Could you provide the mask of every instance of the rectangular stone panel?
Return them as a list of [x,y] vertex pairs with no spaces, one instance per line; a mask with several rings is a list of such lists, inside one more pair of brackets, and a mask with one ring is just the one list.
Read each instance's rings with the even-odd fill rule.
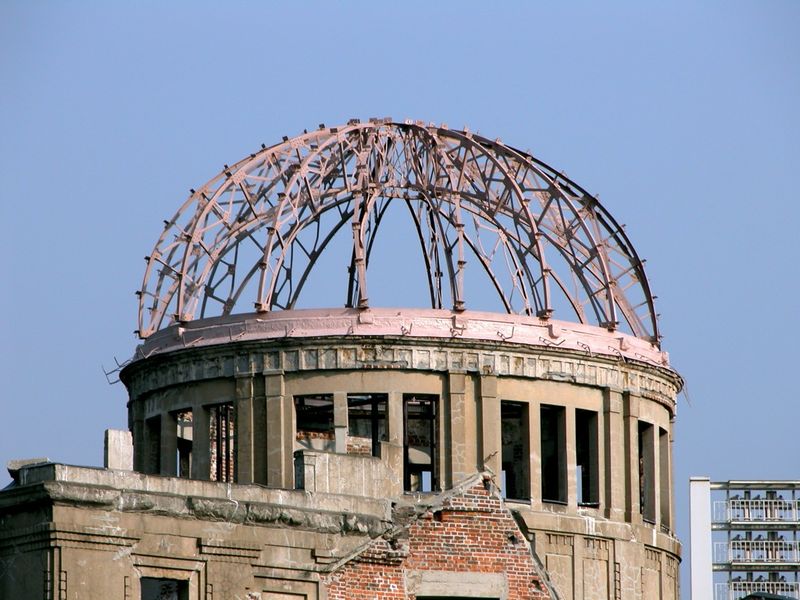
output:
[[315,348],[310,350],[303,350],[303,368],[308,369],[317,369],[319,365],[318,364],[318,352]]
[[339,348],[339,363],[338,368],[356,368],[356,352],[354,348]]
[[602,560],[587,558],[583,560],[583,580],[584,600],[609,600],[608,569],[608,561]]
[[424,369],[430,368],[431,360],[430,351],[426,350],[415,350],[414,355],[415,357],[414,364],[415,368]]
[[511,370],[511,374],[520,376],[524,374],[524,358],[520,356],[513,356],[510,369]]
[[567,600],[574,600],[574,588],[572,564],[572,557],[568,556],[553,554],[546,554],[546,568],[551,581],[558,593],[560,599]]
[[284,369],[289,370],[297,370],[299,366],[299,359],[297,351],[284,351]]
[[498,373],[503,374],[509,374],[510,370],[510,357],[507,355],[502,355],[498,357],[498,362],[497,367]]
[[642,568],[642,597],[651,600],[658,600],[661,598],[660,589],[660,575],[658,571],[648,568]]
[[336,353],[335,349],[329,348],[325,348],[320,351],[319,362],[319,367],[325,369],[329,369],[336,368],[337,364],[336,357]]

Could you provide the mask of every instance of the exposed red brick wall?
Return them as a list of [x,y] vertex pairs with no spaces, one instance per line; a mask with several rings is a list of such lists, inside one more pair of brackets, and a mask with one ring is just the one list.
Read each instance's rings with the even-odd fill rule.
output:
[[500,499],[479,484],[446,500],[439,509],[430,511],[410,521],[409,525],[387,539],[374,540],[367,549],[324,579],[329,600],[415,600],[414,594],[406,595],[404,587],[404,570],[427,570],[481,573],[505,573],[508,581],[508,600],[550,599],[547,589],[542,583],[528,544],[521,534],[515,521]]

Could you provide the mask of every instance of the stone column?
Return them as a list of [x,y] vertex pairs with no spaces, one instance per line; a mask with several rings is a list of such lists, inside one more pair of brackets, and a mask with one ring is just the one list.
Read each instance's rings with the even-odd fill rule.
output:
[[604,460],[600,473],[600,487],[604,495],[603,502],[606,518],[621,521],[625,518],[627,497],[626,490],[630,486],[628,470],[629,466],[626,460],[627,456],[626,436],[623,414],[623,396],[621,392],[605,388],[603,392],[603,433],[599,436],[603,441],[602,455]]
[[387,411],[388,425],[388,439],[389,443],[402,448],[403,444],[404,436],[403,407],[403,394],[400,392],[392,391],[388,393],[388,406]]
[[[672,457],[673,439],[672,434],[674,426],[674,420],[671,420],[660,448],[661,482],[661,504],[662,524],[666,525],[670,530],[674,529],[673,477],[672,464]],[[660,442],[663,440],[659,437]]]
[[348,404],[347,393],[343,391],[333,392],[333,402],[334,404],[333,411],[335,439],[335,453],[347,454],[348,412]]
[[490,470],[499,479],[502,467],[501,428],[500,415],[500,402],[497,396],[497,378],[493,375],[483,374],[480,379],[481,411],[482,432],[481,439],[481,454],[479,461],[485,469]]
[[624,455],[625,459],[625,485],[626,489],[625,514],[625,520],[635,524],[642,524],[642,519],[639,494],[639,481],[640,475],[638,455],[638,435],[639,397],[624,392],[623,397],[623,417],[625,437]]
[[653,522],[660,526],[662,522],[661,513],[661,489],[662,479],[661,475],[660,440],[660,428],[656,425],[652,425],[650,429],[649,441],[650,445],[650,453],[652,474],[651,490],[646,491],[650,496],[650,501],[653,507]]
[[161,413],[160,432],[160,474],[166,476],[177,476],[177,420],[175,414],[167,412]]
[[267,455],[266,422],[266,405],[264,385],[264,378],[253,374],[251,378],[252,386],[252,426],[253,482],[264,485],[267,483]]
[[250,375],[236,377],[235,408],[235,429],[236,433],[235,446],[236,461],[235,468],[235,482],[243,484],[253,483],[253,390],[252,379]]
[[145,422],[143,414],[143,403],[139,401],[132,402],[132,407],[129,412],[129,427],[131,427],[133,443],[134,457],[134,470],[143,473],[147,471],[146,461],[147,451],[145,428]]
[[287,425],[291,429],[293,420],[291,414],[286,415],[285,404],[285,388],[283,371],[276,371],[265,374],[266,429],[267,447],[267,483],[270,487],[281,488],[290,488],[293,477],[292,461],[293,457],[293,441],[290,433],[288,440],[286,435]]
[[531,505],[534,510],[542,510],[541,445],[541,424],[540,420],[541,410],[541,404],[537,401],[530,401],[528,408],[529,444],[530,464]]
[[450,451],[447,478],[445,479],[447,487],[452,487],[452,485],[462,480],[474,471],[474,465],[471,469],[466,460],[468,439],[466,425],[466,389],[467,377],[465,371],[450,371],[448,383],[449,399],[449,430],[450,434],[449,447]]
[[393,391],[388,393],[387,421],[388,442],[381,444],[381,459],[386,462],[388,467],[394,478],[394,488],[400,493],[403,489],[403,469],[404,439],[403,396],[402,392]]
[[[656,434],[655,435],[656,426],[650,424],[644,431],[642,443],[643,451],[642,469],[643,485],[644,505],[641,509],[642,514],[648,518],[648,521],[655,523],[658,517],[658,496],[657,492],[658,480],[658,472]],[[637,425],[637,435],[638,433],[638,423]]]
[[206,407],[201,404],[197,403],[192,406],[192,458],[191,475],[193,479],[204,480],[210,480],[210,452],[211,454],[209,411]]
[[566,407],[564,413],[565,424],[564,428],[565,436],[564,445],[566,466],[565,464],[567,481],[566,486],[567,496],[566,498],[568,505],[574,509],[577,509],[577,463],[576,440],[576,420],[575,409],[572,407]]
[[604,511],[607,507],[604,496],[604,487],[607,475],[606,468],[606,453],[605,449],[606,441],[604,433],[605,429],[605,415],[602,407],[598,412],[596,418],[596,426],[594,430],[594,436],[593,442],[596,470],[594,487],[595,491],[595,499],[599,504],[599,509]]

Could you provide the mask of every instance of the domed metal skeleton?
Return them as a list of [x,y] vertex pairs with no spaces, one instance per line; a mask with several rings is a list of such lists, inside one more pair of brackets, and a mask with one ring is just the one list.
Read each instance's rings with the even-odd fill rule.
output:
[[373,244],[390,202],[401,202],[408,208],[420,245],[432,307],[465,310],[464,283],[467,263],[479,266],[491,282],[507,312],[549,318],[556,304],[570,307],[578,321],[614,330],[618,327],[658,345],[659,335],[653,301],[642,263],[620,225],[591,195],[566,177],[525,152],[475,134],[417,122],[370,119],[366,124],[353,119],[346,126],[319,129],[262,149],[221,172],[191,195],[166,226],[149,258],[140,296],[138,333],[143,339],[169,324],[231,313],[249,295],[257,312],[294,308],[315,263],[338,231],[349,224],[353,232],[346,307],[369,307],[367,276]]

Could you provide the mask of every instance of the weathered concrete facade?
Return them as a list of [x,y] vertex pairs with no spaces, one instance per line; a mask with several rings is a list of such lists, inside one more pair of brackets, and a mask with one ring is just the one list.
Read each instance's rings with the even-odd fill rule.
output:
[[[280,315],[282,336],[271,336],[246,318],[201,323],[179,332],[176,327],[144,345],[122,376],[130,392],[129,411],[136,471],[82,469],[51,464],[26,467],[16,474],[18,484],[0,494],[0,589],[9,597],[82,598],[98,597],[149,598],[144,582],[174,585],[175,598],[417,598],[447,596],[513,598],[677,599],[679,545],[672,532],[671,436],[676,394],[682,382],[657,352],[644,353],[635,340],[594,328],[479,313],[376,311],[341,311],[338,318],[346,333],[319,330],[318,311],[286,311]],[[412,439],[407,429],[426,432],[411,421],[416,400],[430,405],[430,440]],[[410,333],[374,335],[376,327],[407,327],[415,322]],[[474,539],[496,540],[486,556],[474,552]],[[364,402],[374,410],[371,432],[362,427]],[[489,335],[509,324],[518,341]],[[461,538],[442,528],[449,522],[461,523]],[[319,403],[310,419],[300,398]],[[520,587],[520,568],[531,588]],[[592,349],[617,347],[617,354]],[[439,547],[429,536],[441,535]]]
[[[479,577],[463,580],[463,573],[493,573],[487,582],[482,576],[477,589],[508,599],[549,597],[545,582],[524,537],[489,481],[475,476],[454,491],[398,502],[394,507],[386,501],[339,494],[309,493],[299,490],[269,490],[258,486],[212,483],[51,464],[44,464],[23,469],[19,487],[1,494],[2,526],[0,595],[4,598],[148,598],[142,581],[181,582],[173,598],[263,598],[286,599],[422,597],[446,584],[452,592],[469,596]],[[437,557],[469,556],[477,544],[494,559],[484,567],[450,564],[424,564],[419,545],[424,538],[426,545],[434,540],[450,551]],[[442,520],[473,521],[475,532],[493,532],[493,544],[487,549],[485,535],[454,542]],[[367,569],[373,579],[379,571],[387,578],[365,583]],[[506,562],[517,571],[505,573]]]
[[[138,600],[293,600],[481,598],[485,600],[676,600],[680,546],[673,531],[672,433],[676,396],[683,383],[662,351],[655,302],[641,261],[622,227],[594,197],[564,175],[529,154],[466,130],[387,118],[317,129],[254,152],[196,189],[168,221],[149,256],[139,295],[138,334],[144,341],[119,375],[129,391],[129,432],[107,433],[105,470],[44,463],[12,466],[13,485],[0,493],[0,594],[4,598],[120,598]],[[396,208],[410,220],[412,250],[421,259],[427,309],[377,308],[367,289],[371,252],[383,218]],[[298,310],[304,285],[339,232],[344,232],[345,308]],[[482,280],[502,314],[467,310]],[[406,250],[393,246],[401,272]],[[405,273],[382,273],[405,283]]]

